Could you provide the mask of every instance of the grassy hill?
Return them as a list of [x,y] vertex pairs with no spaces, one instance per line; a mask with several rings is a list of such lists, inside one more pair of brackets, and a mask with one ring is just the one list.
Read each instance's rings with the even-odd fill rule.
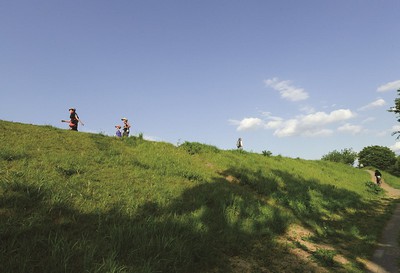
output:
[[[371,182],[368,172],[339,164],[274,156],[270,157],[246,152],[220,150],[212,146],[187,142],[178,147],[167,143],[145,141],[138,137],[119,139],[103,135],[68,131],[46,126],[37,126],[0,121],[0,272],[229,272],[364,272],[362,261],[370,257],[385,222],[394,205],[385,198],[384,193]],[[400,185],[400,180],[385,175],[386,182]]]

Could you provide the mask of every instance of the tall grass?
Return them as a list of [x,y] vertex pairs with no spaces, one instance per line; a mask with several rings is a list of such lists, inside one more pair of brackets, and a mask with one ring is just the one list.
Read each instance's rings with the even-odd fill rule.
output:
[[[313,161],[261,155],[242,151],[223,151],[213,146],[187,142],[177,147],[167,143],[147,141],[139,137],[119,139],[102,135],[72,132],[45,126],[36,126],[0,121],[0,272],[238,272],[236,260],[240,260],[242,266],[254,272],[319,272],[323,270],[334,272],[363,272],[364,267],[357,261],[370,257],[390,208],[385,201],[383,192],[371,190],[368,173],[343,165],[322,161]],[[291,227],[297,225],[311,231],[307,241],[314,244],[330,246],[334,251],[319,248],[304,259],[292,253],[292,248],[305,249],[300,243],[292,244],[286,239]],[[343,255],[349,264],[333,263],[334,255]],[[400,182],[394,177],[390,177],[396,183]]]

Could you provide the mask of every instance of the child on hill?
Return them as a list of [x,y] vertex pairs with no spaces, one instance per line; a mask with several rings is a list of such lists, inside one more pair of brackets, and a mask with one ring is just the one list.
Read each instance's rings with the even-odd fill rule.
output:
[[115,128],[117,129],[116,134],[116,135],[118,138],[122,137],[122,135],[121,130],[120,132],[121,126],[120,125],[116,125]]

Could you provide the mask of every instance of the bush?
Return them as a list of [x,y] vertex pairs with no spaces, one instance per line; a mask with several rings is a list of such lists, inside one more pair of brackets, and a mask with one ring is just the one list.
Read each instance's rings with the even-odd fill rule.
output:
[[373,194],[381,194],[383,193],[383,189],[380,186],[373,182],[369,181],[365,183],[366,189],[369,192]]
[[196,154],[205,153],[217,153],[221,151],[216,147],[211,145],[202,144],[197,142],[189,142],[185,141],[184,143],[179,146],[179,148],[183,149],[188,153],[192,155]]
[[268,156],[268,157],[272,156],[272,152],[270,151],[263,150],[262,153],[264,156]]
[[325,155],[320,159],[322,160],[331,161],[333,162],[342,163],[350,165],[353,165],[357,157],[357,153],[355,152],[350,148],[351,149],[344,149],[339,152],[340,151],[335,150]]

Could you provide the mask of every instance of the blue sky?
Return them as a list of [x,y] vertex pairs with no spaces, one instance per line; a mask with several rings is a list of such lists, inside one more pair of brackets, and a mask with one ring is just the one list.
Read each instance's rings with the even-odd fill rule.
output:
[[334,150],[350,148],[357,152],[370,145],[388,146],[398,153],[400,145],[391,133],[399,128],[396,116],[386,111],[394,104],[400,84],[400,23],[399,19],[400,1],[394,0],[380,1],[351,0],[323,1],[226,1],[197,0],[145,1],[126,0],[112,1],[99,0],[83,1],[32,0],[0,1],[0,119],[18,122],[67,128],[60,120],[69,118],[68,107],[75,107],[85,125],[78,128],[83,132],[114,134],[114,127],[124,116],[131,121],[133,136],[143,132],[146,139],[176,143],[194,141],[214,145],[222,149],[234,149],[237,137],[242,137],[245,150],[261,153],[264,149],[283,156],[317,159]]

